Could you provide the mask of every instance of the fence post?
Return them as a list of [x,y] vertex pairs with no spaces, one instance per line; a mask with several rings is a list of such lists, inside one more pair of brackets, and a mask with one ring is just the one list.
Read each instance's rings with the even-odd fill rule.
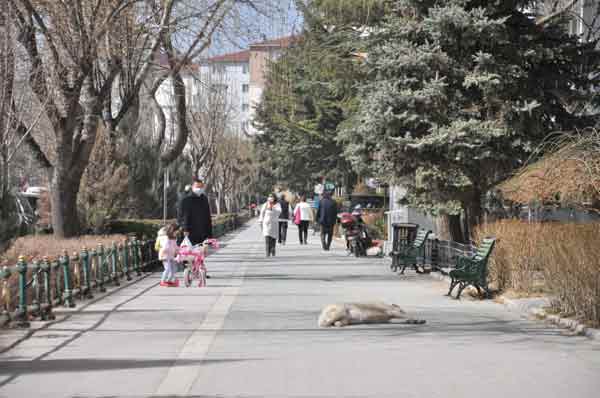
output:
[[98,280],[97,254],[97,252],[95,248],[91,248],[89,252],[90,272],[90,276],[91,288],[93,289],[97,289],[99,285]]
[[439,242],[438,238],[436,238],[432,240],[431,254],[431,263],[432,269],[439,269]]
[[122,249],[123,260],[124,266],[124,271],[126,278],[127,282],[132,280],[130,273],[129,260],[129,255],[128,251],[129,247],[126,239],[120,246]]
[[152,242],[153,241],[146,241],[147,250],[148,250],[145,266],[147,266],[151,264],[153,265],[154,263],[154,248]]
[[19,300],[16,318],[15,326],[24,328],[29,327],[27,305],[27,283],[26,279],[27,267],[24,256],[19,256],[17,266],[17,271],[19,275],[18,279],[19,285]]
[[98,250],[94,249],[94,254],[96,261],[96,285],[100,292],[106,292],[104,285],[104,247],[100,244],[97,249]]
[[145,235],[142,235],[141,241],[138,241],[140,257],[140,267],[143,273],[144,271],[145,273],[145,261],[146,253],[145,251],[147,242],[146,237]]
[[60,265],[58,261],[54,260],[50,262],[51,273],[54,280],[54,301],[58,304],[62,304],[62,298],[61,283],[59,275],[59,269]]
[[91,290],[90,265],[89,263],[90,259],[89,254],[87,248],[84,247],[81,252],[81,259],[83,266],[83,274],[85,287],[82,288],[82,296],[87,299],[92,299],[93,297]]
[[47,306],[46,310],[42,312],[41,319],[44,320],[50,320],[55,319],[52,309],[53,307],[51,289],[51,271],[50,264],[46,256],[42,261],[41,267],[44,277],[44,289],[46,297]]
[[132,242],[131,242],[134,259],[135,268],[137,276],[141,276],[142,275],[141,266],[141,257],[139,254],[139,246],[137,238],[134,237]]
[[2,289],[0,299],[1,297],[3,305],[1,309],[0,314],[4,319],[0,322],[0,326],[2,326],[10,321],[11,317],[10,318],[11,302],[11,297],[9,285],[9,280],[11,273],[10,269],[5,265],[0,272],[0,276],[2,279]]
[[117,250],[117,246],[115,242],[113,242],[112,245],[111,258],[112,276],[113,282],[116,286],[120,286],[119,277],[117,269],[118,254]]
[[65,306],[71,308],[75,307],[75,303],[73,301],[71,285],[70,276],[70,268],[69,270],[70,260],[67,251],[65,250],[62,257],[60,258],[60,262],[62,266],[63,272],[64,285],[63,298],[63,302]]
[[32,287],[34,288],[34,292],[32,300],[31,311],[33,316],[41,316],[41,310],[42,294],[40,282],[39,275],[41,268],[38,260],[34,260],[31,267],[32,273]]
[[77,288],[81,297],[82,286],[81,279],[82,278],[81,263],[79,255],[76,251],[74,251],[70,260],[70,264],[73,270],[73,280],[71,281],[72,295],[74,301],[75,292]]

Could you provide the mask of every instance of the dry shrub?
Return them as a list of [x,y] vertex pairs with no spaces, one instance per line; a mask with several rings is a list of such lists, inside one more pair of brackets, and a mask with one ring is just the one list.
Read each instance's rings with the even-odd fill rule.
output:
[[386,240],[387,232],[387,225],[385,220],[385,216],[383,211],[378,211],[370,212],[364,211],[362,217],[363,220],[367,226],[369,231],[374,239]]
[[91,248],[97,248],[100,243],[107,248],[111,247],[113,242],[122,242],[126,237],[125,235],[87,236],[83,236],[75,238],[63,239],[57,238],[51,235],[38,235],[18,238],[5,253],[0,256],[0,266],[12,266],[16,265],[19,255],[25,256],[28,261],[35,259],[40,259],[46,256],[52,259],[56,258],[62,254],[65,249],[71,255],[75,252],[80,252],[84,247]]
[[542,276],[543,266],[541,259],[536,253],[542,250],[540,238],[548,228],[548,224],[529,224],[514,220],[504,220],[481,226],[476,232],[478,239],[487,236],[495,236],[497,240],[489,265],[489,281],[502,291],[513,289],[520,292],[533,293],[540,288],[539,281]]
[[570,316],[575,316],[591,322],[596,326],[600,326],[600,224],[590,225],[570,225],[559,228],[554,228],[551,235],[552,244],[546,246],[540,255],[545,265],[544,270],[546,285],[555,298],[554,306],[564,314]]
[[52,223],[51,218],[51,202],[50,195],[48,191],[43,191],[40,195],[37,206],[37,211],[38,217],[37,224],[38,228],[43,230],[47,230],[51,228]]
[[560,135],[550,140],[539,148],[541,152],[546,154],[543,158],[523,168],[512,178],[501,184],[500,188],[505,198],[518,203],[549,202],[572,203],[577,205],[586,204],[592,207],[600,207],[600,132],[593,129],[587,129],[577,134],[570,133]]
[[498,239],[490,261],[490,280],[501,290],[511,289],[526,294],[546,292],[555,298],[555,306],[563,314],[576,316],[600,325],[600,224],[584,224],[530,223],[513,220],[505,220],[481,226],[477,232],[478,236],[494,236]]
[[362,182],[360,182],[356,184],[353,189],[353,194],[361,194],[365,195],[373,193],[374,190],[369,187],[364,183]]

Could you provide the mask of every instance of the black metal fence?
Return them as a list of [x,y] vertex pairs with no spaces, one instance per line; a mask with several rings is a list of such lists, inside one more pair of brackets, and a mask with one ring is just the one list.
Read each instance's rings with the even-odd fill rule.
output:
[[470,256],[474,254],[476,248],[471,244],[463,244],[453,241],[434,239],[427,239],[425,246],[425,256],[422,260],[422,263],[431,267],[430,269],[442,271],[456,267],[457,256]]
[[[45,320],[54,319],[53,309],[59,306],[75,307],[77,301],[93,298],[94,294],[104,292],[108,286],[120,286],[123,281],[129,281],[145,273],[154,271],[162,266],[155,248],[155,240],[151,239],[138,240],[133,232],[124,242],[115,243],[110,247],[85,248],[70,255],[66,251],[60,256],[54,259],[44,258],[37,260],[27,260],[25,256],[20,256],[16,265],[0,267],[0,327],[10,324],[19,327],[29,327],[29,320]],[[219,237],[238,228],[248,220],[248,215],[234,215],[215,225],[213,232],[215,237]]]
[[[476,249],[472,244],[462,244],[454,241],[444,240],[429,237],[425,243],[424,257],[417,259],[421,265],[428,266],[433,270],[437,270],[443,272],[456,267],[457,256],[469,256],[473,255]],[[392,225],[392,253],[400,253],[409,245],[414,241],[419,225],[411,223],[396,223]],[[392,255],[393,267],[399,266],[398,262],[402,256]]]

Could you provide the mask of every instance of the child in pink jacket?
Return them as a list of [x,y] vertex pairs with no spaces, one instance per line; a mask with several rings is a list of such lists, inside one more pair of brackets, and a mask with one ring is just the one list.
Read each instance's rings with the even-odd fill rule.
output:
[[160,286],[177,286],[178,284],[176,278],[176,265],[175,258],[178,254],[179,248],[176,242],[176,238],[177,224],[170,224],[163,233],[165,234],[161,236],[160,232],[157,238],[156,247],[158,248],[159,260],[163,262],[164,270],[161,279]]

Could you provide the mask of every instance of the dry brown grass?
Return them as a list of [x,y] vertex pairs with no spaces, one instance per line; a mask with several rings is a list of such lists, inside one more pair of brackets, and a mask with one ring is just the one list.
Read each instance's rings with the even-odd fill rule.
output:
[[497,243],[490,261],[490,281],[503,291],[512,290],[517,294],[526,296],[547,293],[555,298],[555,306],[563,315],[579,317],[596,325],[600,325],[600,224],[585,224],[527,223],[511,219],[481,226],[477,232],[479,236],[496,236]]
[[0,255],[0,266],[11,266],[15,265],[20,255],[25,256],[28,261],[35,259],[40,259],[47,255],[51,259],[58,257],[65,249],[70,255],[74,252],[80,252],[84,247],[91,248],[96,248],[100,243],[108,248],[115,242],[121,242],[127,237],[124,235],[108,235],[102,236],[90,235],[67,239],[60,239],[50,235],[38,235],[22,237],[17,239],[6,252]]
[[543,158],[523,168],[512,178],[501,184],[500,188],[505,198],[514,202],[526,204],[536,202],[557,202],[596,207],[600,204],[600,132],[593,129],[588,129],[579,134],[564,134],[550,140],[544,145],[540,147],[540,151],[547,153]]

